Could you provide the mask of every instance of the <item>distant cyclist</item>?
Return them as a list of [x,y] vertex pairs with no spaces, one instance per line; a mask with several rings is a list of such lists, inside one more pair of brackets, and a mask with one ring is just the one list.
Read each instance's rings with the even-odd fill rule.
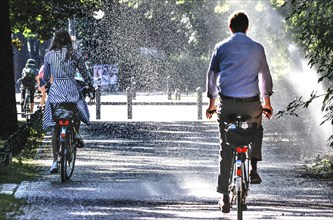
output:
[[20,87],[21,93],[21,106],[25,105],[24,104],[24,101],[26,96],[26,92],[29,92],[30,94],[30,104],[31,108],[30,111],[33,112],[34,106],[34,98],[35,88],[37,83],[38,71],[36,68],[36,63],[34,59],[28,59],[26,64],[22,71],[22,74],[20,79],[17,81],[21,83]]

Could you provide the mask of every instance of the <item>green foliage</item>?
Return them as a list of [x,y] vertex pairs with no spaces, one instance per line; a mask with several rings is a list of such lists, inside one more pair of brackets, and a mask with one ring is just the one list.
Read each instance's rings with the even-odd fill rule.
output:
[[184,51],[183,53],[179,53],[171,55],[170,58],[171,61],[174,66],[173,71],[169,73],[172,81],[173,82],[171,86],[182,89],[183,91],[186,87],[190,91],[195,91],[197,87],[205,88],[205,76],[206,78],[205,72],[207,69],[208,57],[203,56],[201,57],[195,56],[189,51]]
[[276,115],[279,118],[284,116],[285,115],[289,115],[298,117],[297,110],[302,107],[303,108],[308,108],[311,102],[315,99],[321,96],[316,94],[318,93],[314,91],[311,92],[310,97],[308,100],[304,101],[302,96],[297,98],[288,104],[286,108],[284,110],[280,110]]
[[316,65],[318,73],[323,76],[318,80],[321,81],[325,79],[325,78],[332,79],[332,75],[333,65],[331,61],[333,57],[332,44],[333,31],[330,27],[333,23],[333,6],[331,1],[324,0],[313,0],[311,1],[295,1],[294,5],[297,3],[294,14],[290,18],[290,23],[292,27],[295,32],[295,36],[300,44],[307,49],[306,54],[309,59],[309,64],[312,66]]
[[17,215],[21,213],[21,212],[19,209],[19,207],[24,205],[25,204],[26,204],[25,200],[21,199],[17,199],[13,196],[15,195],[0,194],[0,219],[15,219],[15,215]]
[[[40,120],[33,124],[35,125],[29,129],[29,137],[23,149],[13,160],[9,165],[0,164],[0,184],[8,183],[13,184],[18,184],[24,181],[31,181],[37,179],[40,175],[39,168],[33,161],[34,155],[35,157],[37,147],[39,147],[41,143],[41,139],[43,136],[43,132],[41,128],[42,124],[42,120]],[[22,199],[15,199],[14,195],[0,194],[0,219],[15,219],[15,217],[21,213],[20,207],[26,204],[26,201]],[[2,146],[5,140],[0,140],[0,150]],[[27,122],[20,122],[21,126]]]
[[[0,183],[19,183],[25,180],[30,180],[34,178],[38,177],[37,167],[32,163],[32,160],[36,154],[36,150],[42,143],[42,139],[44,135],[44,131],[42,129],[42,121],[38,121],[34,127],[29,127],[29,137],[23,148],[16,157],[14,157],[12,162],[7,166],[0,164]],[[0,148],[1,146],[4,141],[0,139]],[[21,127],[23,124],[21,121]]]
[[[321,110],[325,112],[325,115],[322,123],[329,122],[333,125],[333,90],[332,86],[333,76],[333,40],[333,29],[329,27],[333,26],[333,5],[331,0],[293,0],[293,1],[283,4],[280,9],[287,18],[288,24],[294,39],[304,50],[310,66],[316,68],[319,75],[318,83],[322,83],[327,89],[325,93],[317,95],[316,93],[312,93],[309,100],[305,101],[298,99],[289,104],[286,109],[278,113],[282,116],[283,114],[298,115],[294,112],[300,107],[304,107],[307,108],[314,98],[324,97]],[[333,148],[333,142],[330,144]],[[333,141],[332,135],[330,140]]]
[[333,179],[333,157],[331,156],[325,156],[321,157],[318,157],[314,162],[310,164],[305,166],[306,171],[306,175],[313,177],[327,179]]
[[[122,89],[126,88],[132,75],[136,77],[142,89],[149,90],[153,84],[156,88],[164,88],[166,77],[170,76],[179,84],[189,84],[195,88],[203,85],[210,55],[216,43],[230,35],[226,22],[230,12],[240,8],[253,8],[257,17],[264,17],[268,20],[273,20],[269,2],[255,1],[244,1],[241,6],[230,1],[192,0],[153,1],[147,0],[87,1],[78,0],[72,1],[68,0],[52,1],[41,0],[22,3],[18,0],[11,0],[12,8],[11,14],[14,25],[13,29],[22,32],[29,33],[32,38],[34,33],[38,39],[47,39],[52,36],[55,28],[67,28],[68,18],[76,17],[76,32],[79,48],[93,64],[119,64],[120,74],[119,78]],[[277,75],[287,64],[286,46],[276,47],[276,44],[282,45],[286,30],[278,28],[270,22],[263,24],[261,19],[250,19],[252,30],[256,40],[264,43],[270,63],[271,70]],[[164,57],[154,61],[149,59],[139,50],[146,48],[158,51]],[[96,20],[91,13],[100,9],[104,11],[104,17]],[[282,0],[270,0],[278,6],[282,4]],[[261,27],[258,31],[253,29]]]
[[0,184],[5,183],[20,183],[23,181],[27,181],[35,179],[40,176],[38,171],[38,167],[37,167],[33,164],[31,159],[25,159],[23,160],[21,156],[20,160],[14,158],[12,163],[7,166],[1,165],[0,166]]
[[[192,74],[192,78],[196,79],[201,78],[200,84],[204,79],[206,68],[201,65],[199,69],[191,70],[198,66],[195,62],[203,56],[208,56],[209,52],[214,46],[210,41],[216,41],[216,31],[220,28],[208,28],[206,19],[219,19],[217,15],[212,13],[215,5],[209,1],[185,1],[176,3],[173,1],[154,1],[142,0],[140,1],[133,1],[105,2],[102,7],[105,15],[102,19],[98,20],[88,17],[78,20],[77,25],[77,29],[80,43],[80,48],[88,53],[91,58],[93,63],[101,64],[106,63],[117,63],[120,68],[120,73],[121,89],[127,88],[130,77],[135,76],[140,90],[153,90],[165,87],[166,77],[170,75],[172,79],[179,84],[192,84],[188,81],[178,81],[188,79],[183,74]],[[181,64],[173,59],[172,56],[182,56],[185,51],[190,51],[191,57],[188,56],[185,65]],[[142,53],[146,50],[151,51],[155,51],[157,56],[152,59],[149,55]],[[194,81],[192,86],[197,87],[198,80]],[[210,24],[216,25],[217,21]],[[192,62],[192,66],[186,65]],[[213,30],[214,34],[210,34]]]
[[55,29],[67,28],[68,19],[74,17],[92,16],[92,11],[99,7],[101,3],[100,0],[35,0],[29,1],[13,0],[9,0],[10,6],[10,14],[13,32],[20,32],[25,34],[25,37],[36,37],[41,40],[47,40],[51,38]]
[[285,0],[270,0],[271,4],[277,6],[275,7],[280,7],[284,5],[285,4]]
[[23,149],[16,157],[19,163],[25,160],[33,158],[36,153],[37,148],[42,144],[42,140],[44,136],[45,132],[42,128],[42,120],[40,121],[36,121],[38,122],[33,125],[34,126],[29,128],[29,136],[25,145]]

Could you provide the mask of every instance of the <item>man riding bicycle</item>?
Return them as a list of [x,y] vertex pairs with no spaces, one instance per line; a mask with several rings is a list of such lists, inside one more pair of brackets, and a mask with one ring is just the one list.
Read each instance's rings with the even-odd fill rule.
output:
[[[207,119],[212,117],[212,112],[216,110],[216,99],[219,95],[220,100],[217,111],[219,125],[220,139],[220,170],[218,178],[217,192],[223,194],[223,198],[219,202],[222,212],[226,213],[230,212],[230,202],[228,184],[230,174],[232,155],[232,149],[225,139],[225,125],[228,121],[228,115],[236,113],[245,114],[251,116],[248,123],[257,123],[258,126],[256,131],[255,140],[252,146],[252,151],[250,152],[251,164],[250,182],[253,184],[261,184],[261,179],[257,171],[257,162],[262,160],[261,150],[263,137],[262,116],[262,108],[271,110],[266,117],[271,117],[272,113],[272,108],[270,101],[270,97],[273,93],[272,89],[273,85],[263,46],[259,43],[254,41],[246,35],[249,21],[247,15],[243,12],[235,12],[230,16],[229,23],[229,28],[234,35],[215,45],[207,74],[207,95],[209,99],[209,105],[206,114]],[[262,99],[262,104],[260,98],[260,94]]]
[[27,91],[28,92],[30,93],[30,105],[31,107],[30,112],[33,112],[34,106],[34,97],[35,89],[37,82],[38,71],[36,68],[36,63],[34,59],[28,59],[25,67],[23,68],[21,78],[17,79],[19,80],[17,81],[21,83],[20,87],[21,93],[21,101],[20,103],[23,109],[23,107]]

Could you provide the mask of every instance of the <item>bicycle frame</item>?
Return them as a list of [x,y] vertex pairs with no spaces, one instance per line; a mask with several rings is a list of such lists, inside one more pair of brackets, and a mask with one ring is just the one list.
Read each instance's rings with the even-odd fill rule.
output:
[[[242,211],[246,209],[246,198],[248,194],[249,186],[249,160],[248,153],[251,146],[252,140],[247,140],[247,131],[252,131],[255,129],[253,127],[249,127],[249,124],[245,122],[248,117],[239,115],[233,115],[233,122],[228,125],[226,138],[230,145],[233,149],[232,164],[230,172],[229,185],[229,189],[232,193],[231,201],[231,205],[236,203],[237,207],[237,215],[239,220],[243,219],[242,215]],[[246,136],[241,138],[239,138],[243,140],[238,140],[237,136],[234,135]],[[251,132],[248,133],[252,134]],[[254,138],[254,132],[253,135]]]
[[21,115],[27,119],[29,118],[31,111],[31,106],[32,108],[31,104],[34,100],[34,97],[31,97],[30,93],[30,89],[28,88],[23,89],[25,90],[25,96],[23,106],[20,107],[22,107],[21,111],[24,113]]
[[244,146],[240,147],[234,147],[233,157],[231,170],[230,175],[229,184],[230,190],[233,194],[232,196],[232,200],[231,205],[235,202],[237,203],[237,201],[235,201],[235,197],[237,196],[237,192],[240,192],[242,196],[242,201],[240,201],[244,204],[246,203],[246,199],[247,193],[249,189],[249,163],[248,154],[249,146]]
[[76,147],[74,143],[74,133],[75,135],[74,126],[74,122],[73,113],[70,108],[72,104],[66,104],[62,106],[55,110],[56,120],[55,118],[56,124],[55,130],[57,133],[57,145],[59,150],[60,162],[59,160],[60,166],[60,172],[62,183],[70,179],[73,173],[75,165],[76,155]]

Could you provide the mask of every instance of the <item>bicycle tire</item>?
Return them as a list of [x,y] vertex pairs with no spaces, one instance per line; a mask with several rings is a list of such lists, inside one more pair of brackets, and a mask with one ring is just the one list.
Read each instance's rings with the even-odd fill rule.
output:
[[246,161],[242,163],[242,188],[243,192],[246,192],[248,190],[249,186],[249,173],[248,171],[249,167],[247,163],[247,161]]
[[30,94],[30,90],[28,88],[26,91],[26,96],[24,102],[24,115],[26,119],[29,119],[29,117],[33,110],[31,104],[32,102],[33,104],[33,102],[32,98]]
[[70,133],[67,138],[69,138],[64,142],[62,142],[61,147],[61,178],[62,182],[64,182],[70,179],[73,173],[75,165],[76,155],[76,148],[73,143],[73,130],[71,129]]
[[21,118],[25,118],[24,104],[24,102],[21,106]]
[[237,191],[237,196],[236,200],[237,206],[237,218],[238,220],[242,220],[243,219],[243,215],[242,200],[242,191]]
[[76,156],[76,148],[73,139],[74,132],[72,128],[70,133],[71,133],[69,137],[69,142],[67,150],[67,155],[66,159],[67,163],[66,176],[66,180],[70,180],[70,179],[72,176],[74,171]]
[[236,200],[237,214],[237,218],[238,220],[242,220],[243,218],[243,201],[244,191],[243,191],[245,186],[244,183],[244,178],[245,164],[243,163],[241,164],[242,176],[237,178],[241,178],[237,181],[238,186],[235,188],[237,188],[236,195]]
[[235,169],[236,171],[235,163],[236,159],[235,158],[235,153],[233,153],[233,155],[231,163],[232,165],[230,170],[229,179],[228,185],[231,186],[234,180],[233,179]]
[[247,209],[246,201],[247,197],[249,188],[249,172],[248,174],[249,167],[249,163],[244,162],[242,165],[242,171],[243,175],[242,180],[242,202],[241,207],[242,205],[242,211],[248,210]]
[[24,100],[23,111],[23,116],[27,119],[28,118],[29,108],[29,98],[27,93],[26,96]]
[[66,158],[67,156],[67,146],[66,142],[61,142],[61,154],[60,165],[61,169],[59,170],[61,170],[60,175],[61,173],[61,181],[64,182],[66,181],[67,177],[66,178],[67,162]]

